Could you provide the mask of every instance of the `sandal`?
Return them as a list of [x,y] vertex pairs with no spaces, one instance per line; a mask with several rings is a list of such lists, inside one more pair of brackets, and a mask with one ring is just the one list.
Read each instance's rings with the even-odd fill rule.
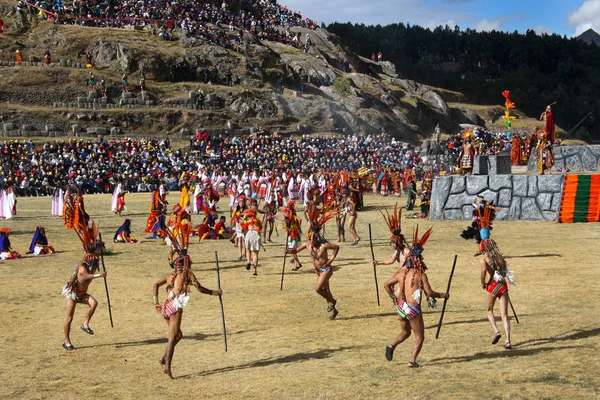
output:
[[334,298],[333,305],[328,305],[327,310],[329,312],[333,311],[334,310],[337,303],[337,299],[336,301]]
[[493,345],[497,343],[500,339],[501,338],[501,334],[499,333],[497,333],[493,339],[492,342]]
[[74,346],[73,345],[69,343],[69,344],[64,343],[63,342],[62,347],[65,349],[69,351],[75,350]]
[[391,346],[386,346],[386,352],[385,354],[386,360],[391,362],[393,359],[393,350]]
[[408,364],[409,368],[420,368],[420,366],[417,362],[413,362],[411,360]]
[[338,314],[339,313],[337,309],[333,309],[333,313],[330,315],[329,319],[331,320],[335,320]]
[[250,270],[251,268],[251,264],[249,263],[247,263],[246,268],[246,270]]
[[510,342],[509,342],[505,344],[504,349],[509,350],[513,349],[512,348],[512,346]]
[[292,271],[297,271],[304,266],[302,264],[298,264],[296,267],[292,268]]
[[253,274],[253,276],[257,276],[257,272],[255,271]]
[[88,327],[87,328],[82,325],[81,324],[81,329],[88,334],[93,335],[94,333],[94,331]]

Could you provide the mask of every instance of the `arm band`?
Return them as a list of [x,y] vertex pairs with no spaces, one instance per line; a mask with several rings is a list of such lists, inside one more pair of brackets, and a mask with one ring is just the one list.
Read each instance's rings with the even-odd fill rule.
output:
[[153,299],[154,305],[158,305],[158,303],[157,296],[153,296]]
[[219,296],[219,295],[218,291],[212,290],[211,291],[211,295],[215,296]]
[[101,277],[101,274],[94,274],[93,277],[96,278]]
[[394,294],[392,294],[391,297],[394,301],[395,300],[397,299],[397,296]]

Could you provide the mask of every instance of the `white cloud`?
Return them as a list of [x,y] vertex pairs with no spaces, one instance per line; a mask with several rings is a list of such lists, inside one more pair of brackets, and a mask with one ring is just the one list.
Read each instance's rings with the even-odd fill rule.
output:
[[575,36],[577,36],[591,28],[600,33],[600,0],[586,0],[580,7],[573,12],[569,14],[567,22],[572,26],[576,26],[575,31]]
[[502,21],[497,19],[493,20],[484,19],[480,21],[472,28],[479,32],[486,31],[490,31],[494,30],[498,31],[502,30],[500,28]]
[[544,34],[552,35],[552,31],[547,26],[541,25],[537,25],[532,28],[531,29],[536,32],[536,33],[538,36],[542,36]]

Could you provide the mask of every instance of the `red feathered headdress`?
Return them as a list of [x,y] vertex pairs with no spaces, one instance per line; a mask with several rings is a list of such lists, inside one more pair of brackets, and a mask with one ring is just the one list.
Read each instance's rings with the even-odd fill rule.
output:
[[424,245],[432,234],[433,227],[429,228],[423,235],[420,239],[419,237],[418,230],[418,224],[415,231],[411,248],[411,252],[408,258],[407,263],[408,268],[415,268],[422,272],[427,270],[427,267],[423,261],[422,253],[424,249]]
[[[98,228],[94,221],[90,220],[87,225],[84,226],[79,224],[74,224],[74,229],[79,238],[83,244],[83,248],[86,254],[83,260],[84,264],[91,264],[92,268],[95,263],[97,264],[99,258],[96,252],[98,248]],[[100,245],[103,246],[102,242]]]
[[380,212],[389,228],[390,232],[392,233],[391,240],[402,245],[405,241],[404,235],[401,234],[401,221],[402,209],[398,207],[398,203],[396,202],[393,213],[391,216],[386,208],[385,211],[385,215],[380,209]]
[[311,202],[309,204],[306,212],[309,220],[310,226],[308,233],[308,239],[312,240],[315,236],[320,239],[323,239],[320,233],[321,229],[326,223],[328,221],[337,215],[338,215],[338,208],[334,208],[332,203],[328,206],[323,206],[320,210],[315,203]]

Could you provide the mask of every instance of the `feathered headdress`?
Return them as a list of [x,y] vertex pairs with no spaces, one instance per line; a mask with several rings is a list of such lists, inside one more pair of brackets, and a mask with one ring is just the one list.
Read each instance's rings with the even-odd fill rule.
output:
[[316,237],[320,241],[324,241],[324,240],[320,233],[322,228],[327,222],[338,214],[338,208],[334,208],[332,203],[328,206],[323,206],[320,210],[315,203],[311,202],[308,206],[306,213],[310,224],[310,227],[307,235],[309,240],[314,240],[312,239]]
[[417,224],[413,238],[410,255],[408,256],[407,263],[408,268],[414,268],[419,271],[423,272],[427,270],[427,267],[423,261],[422,253],[424,250],[424,246],[427,241],[431,235],[434,227],[429,228],[423,235],[420,239],[419,237],[418,226]]
[[472,138],[473,136],[473,132],[469,129],[468,129],[464,131],[462,135],[465,140],[473,139]]
[[385,211],[385,215],[380,209],[380,212],[389,228],[392,235],[391,238],[392,241],[399,244],[403,244],[405,241],[404,235],[401,234],[401,219],[402,209],[398,207],[398,203],[396,202],[393,213],[391,216],[386,208]]
[[[92,268],[97,264],[99,258],[96,252],[98,248],[98,228],[94,221],[90,219],[87,225],[75,224],[74,229],[77,235],[83,244],[83,248],[86,254],[82,262]],[[102,247],[103,243],[99,243]]]
[[490,235],[492,227],[492,223],[495,218],[496,213],[496,209],[493,203],[486,203],[484,206],[477,209],[477,217],[475,221],[479,229],[481,239],[481,243],[479,245],[481,253],[485,252],[487,247],[493,242],[490,238]]
[[191,231],[191,223],[187,220],[183,220],[171,228],[173,229],[167,229],[166,232],[167,236],[170,241],[173,248],[177,255],[170,267],[174,268],[177,267],[177,269],[184,268],[189,268],[191,265],[191,259],[187,253],[187,251],[189,244],[189,238]]

